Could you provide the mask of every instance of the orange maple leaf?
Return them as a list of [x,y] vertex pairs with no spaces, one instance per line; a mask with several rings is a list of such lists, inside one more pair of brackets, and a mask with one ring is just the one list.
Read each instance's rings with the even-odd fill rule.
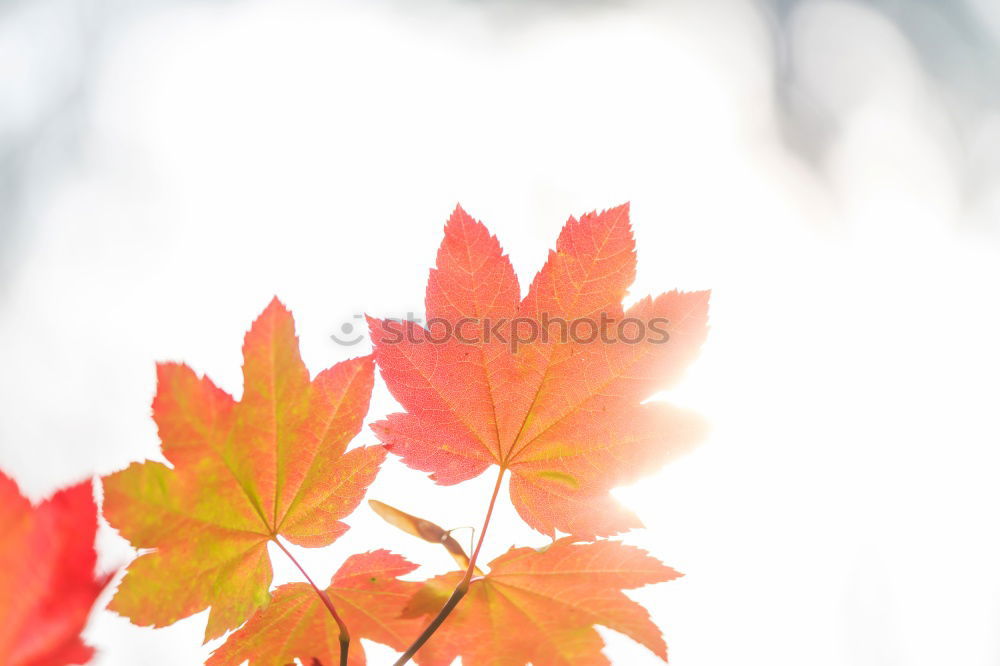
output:
[[[491,562],[487,576],[473,580],[467,595],[414,658],[422,666],[446,666],[460,655],[464,666],[522,666],[527,663],[561,666],[603,666],[611,663],[601,652],[604,644],[593,625],[600,624],[633,638],[666,662],[667,648],[660,631],[643,607],[626,596],[622,590],[675,579],[681,575],[635,547],[612,541],[576,543],[568,536],[539,551],[529,548],[514,548]],[[464,574],[456,572],[430,579],[404,609],[404,618],[437,614]]]
[[371,356],[346,361],[319,373],[312,381],[301,358],[291,315],[276,298],[253,324],[243,343],[243,395],[239,402],[184,365],[169,363],[158,365],[158,388],[152,409],[168,465],[148,460],[104,478],[104,515],[138,549],[153,549],[133,561],[109,607],[140,625],[164,626],[211,606],[205,637],[206,641],[240,625],[268,601],[272,572],[266,544],[280,535],[297,544],[312,547],[326,546],[347,531],[342,519],[356,508],[386,455],[382,446],[344,449],[360,429],[369,404],[374,375]]
[[392,394],[406,410],[372,426],[379,438],[411,467],[428,472],[437,483],[454,484],[475,477],[494,464],[511,471],[510,494],[519,515],[534,528],[552,537],[556,530],[586,538],[610,535],[641,525],[637,517],[612,500],[607,491],[649,473],[696,442],[704,431],[700,418],[660,402],[642,404],[652,393],[669,387],[695,355],[707,333],[708,292],[672,292],[642,299],[625,311],[621,303],[635,275],[635,254],[627,205],[568,221],[546,263],[521,301],[518,281],[496,238],[458,207],[450,218],[426,290],[427,329],[412,322],[369,320],[378,365]]
[[[340,661],[339,629],[309,584],[293,583],[277,587],[269,605],[229,638],[225,644],[213,653],[205,666],[239,666],[248,660],[250,666],[257,664],[292,664],[297,657],[304,663],[334,665]],[[422,628],[422,621],[400,617],[405,605],[421,587],[421,583],[401,581],[398,577],[416,570],[416,565],[385,549],[349,557],[334,576],[326,592],[336,606],[354,638],[366,638],[402,651]],[[359,643],[355,643],[347,662],[353,666],[364,666],[365,654]]]
[[97,518],[90,480],[62,490],[35,508],[21,495],[15,482],[0,472],[0,572],[0,663],[10,666],[57,666],[88,663],[94,652],[80,637],[93,604],[109,580],[109,576],[95,576],[96,554],[94,548]]

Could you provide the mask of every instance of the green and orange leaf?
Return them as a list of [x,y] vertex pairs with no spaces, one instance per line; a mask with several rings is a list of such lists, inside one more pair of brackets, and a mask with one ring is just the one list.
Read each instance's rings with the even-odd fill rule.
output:
[[373,381],[372,357],[347,360],[320,373],[312,381],[299,353],[292,314],[275,298],[253,324],[243,343],[243,394],[239,402],[185,365],[167,362],[157,367],[158,388],[152,407],[167,464],[149,460],[104,478],[104,516],[133,546],[145,551],[130,566],[109,607],[140,625],[163,626],[210,607],[206,641],[239,626],[268,601],[272,573],[267,542],[281,535],[296,544],[313,547],[326,546],[348,530],[342,520],[358,506],[386,454],[382,446],[345,449],[360,429],[368,408]]
[[705,427],[697,416],[661,402],[642,403],[654,393],[670,387],[696,354],[707,333],[708,292],[670,292],[642,299],[626,310],[621,304],[637,268],[627,205],[569,220],[523,300],[511,263],[487,228],[457,207],[450,219],[425,292],[428,330],[412,322],[369,320],[378,365],[391,392],[406,410],[372,425],[379,438],[410,467],[429,472],[436,482],[450,485],[476,477],[494,463],[511,472],[510,496],[521,517],[534,528],[552,537],[556,530],[586,538],[611,535],[640,525],[637,517],[616,503],[607,491],[656,470],[666,461],[693,447]]
[[[515,548],[491,562],[489,575],[472,581],[467,595],[414,658],[422,666],[446,666],[460,656],[464,666],[523,666],[528,663],[549,666],[606,666],[611,663],[602,652],[603,642],[593,625],[601,625],[629,636],[666,662],[667,648],[660,631],[643,607],[627,597],[622,590],[673,580],[681,575],[639,549],[613,541],[577,543],[567,536],[540,551],[529,548]],[[403,613],[406,618],[433,616],[442,607],[464,574],[456,572],[431,579],[412,599]]]
[[[258,613],[244,626],[229,637],[225,644],[213,653],[205,666],[239,666],[248,661],[249,666],[261,665],[292,664],[297,657],[302,663],[332,665],[340,663],[339,629],[312,587],[304,583],[292,583],[277,588],[268,607]],[[422,620],[401,617],[404,606],[421,587],[421,583],[401,581],[397,578],[417,569],[415,565],[385,549],[349,557],[333,577],[326,592],[349,628],[353,638],[366,638],[402,651],[422,628]],[[367,662],[360,642],[353,640],[348,662],[352,666],[362,666]]]

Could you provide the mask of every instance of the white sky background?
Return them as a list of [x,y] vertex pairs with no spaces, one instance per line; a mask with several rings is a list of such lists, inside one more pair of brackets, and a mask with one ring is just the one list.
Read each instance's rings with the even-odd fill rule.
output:
[[[37,190],[16,238],[6,240],[13,265],[0,296],[0,464],[36,499],[61,485],[159,454],[150,412],[155,360],[181,359],[239,395],[241,335],[275,293],[295,312],[305,360],[313,372],[369,349],[337,347],[328,337],[357,312],[397,317],[422,308],[424,283],[447,217],[457,200],[498,235],[526,287],[568,216],[630,200],[640,263],[633,297],[674,288],[713,288],[711,339],[681,385],[665,397],[705,413],[714,429],[700,451],[618,494],[650,528],[625,537],[687,574],[683,580],[635,592],[663,628],[676,666],[754,665],[981,666],[1000,661],[1000,483],[1000,313],[1000,178],[983,170],[975,199],[968,197],[967,176],[1000,148],[1000,115],[957,124],[902,33],[873,11],[841,2],[806,2],[790,20],[789,46],[804,90],[836,113],[836,130],[814,165],[787,149],[775,96],[776,57],[762,14],[743,1],[642,3],[621,8],[441,3],[410,12],[406,3],[291,0],[163,7],[132,19],[99,53],[75,165]],[[102,666],[200,664],[204,613],[162,630],[139,629],[109,612],[97,612],[88,631]],[[492,477],[444,489],[392,459],[368,495],[448,526],[480,525]],[[438,573],[450,565],[445,552],[395,531],[362,506],[348,535],[325,551],[302,551],[306,566],[324,581],[350,553],[387,546]],[[543,545],[503,499],[483,552],[487,561],[512,545]],[[5,120],[15,128],[35,82],[4,60]],[[640,666],[657,660],[629,640],[605,631],[613,663]],[[0,28],[6,53],[32,54],[28,29],[54,19],[29,19]],[[129,546],[108,529],[99,539],[105,567],[127,563]],[[370,421],[396,408],[383,386],[377,385]],[[276,583],[297,579],[277,552]],[[370,647],[371,664],[389,663],[390,650]]]

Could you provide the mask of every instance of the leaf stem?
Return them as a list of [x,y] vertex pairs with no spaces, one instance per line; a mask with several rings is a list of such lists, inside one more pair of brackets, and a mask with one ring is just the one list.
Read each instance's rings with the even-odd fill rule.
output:
[[333,618],[339,629],[340,659],[340,666],[347,666],[350,641],[350,637],[347,626],[337,612],[333,603],[325,591],[318,587],[302,566],[285,546],[275,537],[271,538],[277,545],[288,557],[292,561],[315,591]]
[[501,465],[478,540],[469,561],[465,574],[445,604],[434,618],[421,634],[392,666],[404,666],[436,631],[468,592],[476,567],[476,562],[485,538],[506,469]]

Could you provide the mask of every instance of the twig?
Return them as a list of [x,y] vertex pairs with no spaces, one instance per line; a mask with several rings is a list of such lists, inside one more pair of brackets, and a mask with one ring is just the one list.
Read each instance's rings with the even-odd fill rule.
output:
[[506,468],[501,465],[479,537],[464,576],[442,608],[421,634],[392,666],[402,666],[407,663],[436,631],[468,592],[476,567],[476,562],[483,544],[492,515]]
[[275,537],[271,538],[277,545],[289,558],[293,562],[313,588],[324,604],[336,623],[339,629],[340,659],[340,666],[347,666],[350,641],[350,637],[347,626],[337,612],[331,600],[325,591],[319,588],[301,565],[286,547]]

